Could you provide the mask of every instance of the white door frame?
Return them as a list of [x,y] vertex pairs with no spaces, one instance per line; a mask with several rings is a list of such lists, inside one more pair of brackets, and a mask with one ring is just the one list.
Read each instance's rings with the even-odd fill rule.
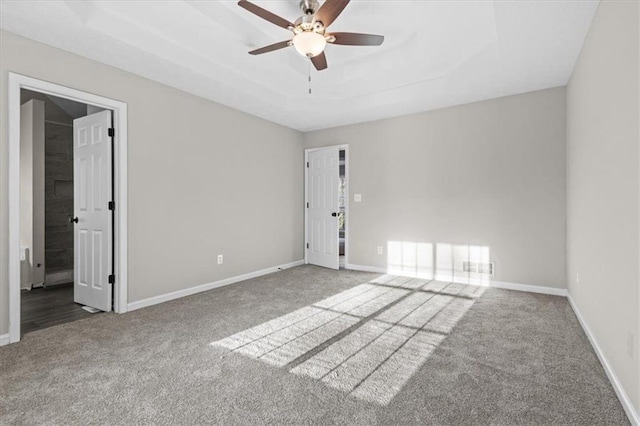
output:
[[315,151],[328,148],[336,147],[340,150],[345,150],[345,176],[346,180],[345,197],[345,214],[346,218],[345,231],[345,270],[348,266],[349,252],[349,227],[351,222],[351,218],[349,214],[349,200],[350,189],[349,166],[349,144],[342,144],[340,145],[333,145],[314,148],[305,149],[304,168],[305,172],[304,195],[304,209],[305,213],[304,218],[304,258],[305,264],[308,264],[307,248],[308,238],[308,211],[307,207],[308,199],[308,170],[307,166],[309,153]]
[[9,343],[20,341],[20,315],[21,311],[20,294],[20,238],[19,234],[20,224],[20,90],[25,89],[107,109],[112,110],[115,131],[113,156],[114,160],[114,182],[115,220],[114,235],[116,283],[114,287],[114,312],[123,314],[127,309],[127,133],[127,104],[122,102],[18,74],[10,72],[8,80],[9,148],[9,186],[8,190],[9,202]]
[[[640,82],[640,31],[638,34],[638,79]],[[638,97],[638,115],[637,119],[640,126],[640,86],[639,84]],[[640,165],[640,131],[638,137],[638,161]],[[640,335],[635,335],[636,343],[636,348],[638,348],[640,348],[640,344],[637,343],[640,339]],[[640,277],[640,254],[639,252],[638,261],[638,272]],[[638,181],[639,187],[639,191],[638,195],[640,201],[640,175],[639,173]],[[638,9],[638,20],[640,20],[640,6]],[[640,225],[638,229],[638,238],[640,241]],[[638,292],[638,303],[640,306],[640,292]],[[640,385],[640,368],[638,374],[638,382]],[[638,325],[638,329],[640,333],[640,318],[639,316]],[[636,360],[640,351],[636,349]],[[640,224],[640,207],[639,212],[638,223]],[[638,284],[640,287],[640,278],[639,280]]]

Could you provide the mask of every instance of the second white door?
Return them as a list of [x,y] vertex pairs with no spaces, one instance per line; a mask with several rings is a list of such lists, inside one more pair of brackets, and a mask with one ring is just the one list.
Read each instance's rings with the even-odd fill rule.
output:
[[338,207],[339,175],[339,147],[330,147],[309,151],[307,159],[307,239],[307,263],[334,269],[339,269]]

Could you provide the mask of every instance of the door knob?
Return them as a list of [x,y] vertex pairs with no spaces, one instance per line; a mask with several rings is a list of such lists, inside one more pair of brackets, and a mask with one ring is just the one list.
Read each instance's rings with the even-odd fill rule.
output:
[[337,213],[335,212],[334,212],[330,215],[333,217],[337,217]]
[[71,215],[68,219],[68,220],[70,224],[73,223],[78,223],[79,220],[78,217],[71,217]]

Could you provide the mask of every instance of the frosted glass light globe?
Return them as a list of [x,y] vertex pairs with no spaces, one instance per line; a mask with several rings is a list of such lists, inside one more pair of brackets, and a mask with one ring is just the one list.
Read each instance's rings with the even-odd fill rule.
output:
[[325,37],[318,33],[311,31],[305,31],[294,36],[293,41],[294,47],[301,55],[309,58],[314,57],[322,53],[327,43]]

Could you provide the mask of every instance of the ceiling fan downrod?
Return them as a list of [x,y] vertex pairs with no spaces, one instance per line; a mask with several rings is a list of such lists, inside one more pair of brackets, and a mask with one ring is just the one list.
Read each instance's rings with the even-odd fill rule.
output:
[[301,8],[304,15],[314,15],[318,9],[319,5],[319,4],[318,0],[301,0],[300,3],[300,8]]

